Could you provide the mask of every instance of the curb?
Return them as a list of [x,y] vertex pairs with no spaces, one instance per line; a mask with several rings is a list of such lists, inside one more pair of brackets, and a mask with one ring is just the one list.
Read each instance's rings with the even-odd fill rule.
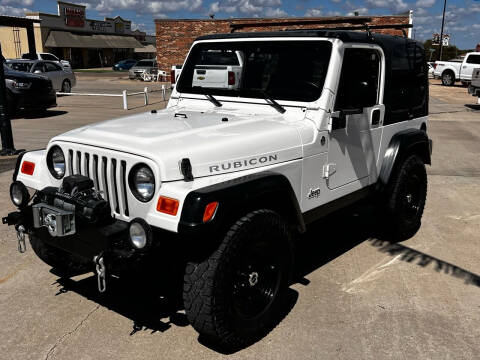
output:
[[19,155],[15,155],[11,156],[1,156],[0,159],[0,173],[5,172],[11,170],[13,170],[15,167],[18,156]]

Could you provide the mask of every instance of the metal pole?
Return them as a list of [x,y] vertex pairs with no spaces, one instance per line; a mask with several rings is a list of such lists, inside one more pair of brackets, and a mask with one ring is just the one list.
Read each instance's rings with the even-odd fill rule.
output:
[[2,149],[0,155],[4,156],[8,155],[12,155],[16,153],[14,146],[14,142],[10,118],[7,109],[7,103],[6,90],[4,68],[4,59],[0,45],[0,107],[0,132],[2,145]]
[[437,60],[442,61],[443,41],[444,24],[445,18],[446,4],[446,0],[444,0],[443,14],[442,19],[441,32],[440,36],[439,53],[439,59]]
[[148,87],[145,87],[144,90],[144,102],[145,106],[148,105]]

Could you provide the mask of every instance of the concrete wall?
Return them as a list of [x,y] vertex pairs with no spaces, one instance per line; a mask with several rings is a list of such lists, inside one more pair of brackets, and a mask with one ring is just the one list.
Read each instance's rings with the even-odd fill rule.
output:
[[[352,26],[347,22],[339,24],[330,25],[315,23],[315,19],[319,21],[344,19],[348,22],[348,18],[305,18],[269,19],[220,19],[216,20],[170,19],[155,19],[156,29],[157,58],[159,65],[162,70],[169,71],[172,65],[178,65],[183,63],[185,58],[192,43],[198,36],[217,33],[242,32],[277,31],[291,29],[316,29],[340,26]],[[409,24],[410,18],[408,14],[396,16],[384,16],[370,17],[369,25],[402,24]],[[394,35],[403,35],[402,31],[393,29],[385,29],[381,30],[373,30],[376,32],[386,33]],[[303,20],[307,23],[300,25],[291,23],[302,21]]]

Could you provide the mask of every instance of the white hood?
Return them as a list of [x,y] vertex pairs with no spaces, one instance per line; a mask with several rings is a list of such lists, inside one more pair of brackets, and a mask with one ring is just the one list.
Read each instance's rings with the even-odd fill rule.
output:
[[[296,127],[285,121],[281,115],[249,115],[217,110],[209,111],[185,111],[178,108],[171,108],[155,113],[143,113],[86,126],[55,137],[51,142],[62,141],[100,147],[134,154],[148,158],[157,163],[160,170],[161,181],[171,181],[183,179],[179,165],[183,158],[190,158],[194,177],[208,176],[223,173],[248,169],[301,158],[302,154],[301,139]],[[221,121],[225,117],[229,121]]]

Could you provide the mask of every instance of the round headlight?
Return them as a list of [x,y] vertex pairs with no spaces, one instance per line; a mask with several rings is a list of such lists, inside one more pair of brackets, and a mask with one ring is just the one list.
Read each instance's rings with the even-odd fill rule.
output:
[[10,192],[11,202],[18,207],[22,207],[27,205],[30,199],[30,196],[26,187],[23,183],[19,181],[16,181],[11,184],[10,188]]
[[130,223],[129,230],[129,236],[130,242],[133,247],[138,250],[147,248],[150,246],[152,238],[152,232],[150,227],[144,220],[140,218],[136,218]]
[[155,191],[155,178],[152,170],[145,164],[139,164],[134,166],[130,172],[129,181],[130,188],[135,197],[139,200],[143,202],[148,202],[153,198]]
[[47,157],[47,163],[49,170],[53,177],[57,179],[62,179],[65,174],[65,157],[63,152],[60,147],[55,145],[49,151]]

